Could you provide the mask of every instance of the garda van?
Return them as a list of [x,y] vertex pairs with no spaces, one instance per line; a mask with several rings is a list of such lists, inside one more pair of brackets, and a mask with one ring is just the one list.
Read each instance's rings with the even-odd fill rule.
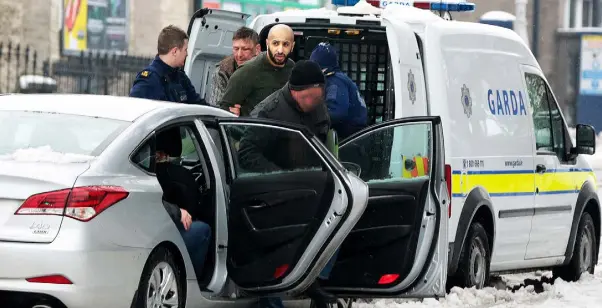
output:
[[[363,217],[343,243],[331,277],[324,285],[329,291],[342,296],[378,297],[443,295],[446,278],[448,285],[483,288],[491,274],[551,268],[555,275],[567,280],[577,280],[583,272],[593,273],[598,258],[601,214],[595,175],[583,156],[595,152],[595,133],[590,125],[577,125],[576,143],[571,140],[564,117],[541,69],[525,42],[513,31],[495,26],[450,20],[454,12],[474,11],[473,3],[436,1],[360,1],[354,5],[328,9],[289,11],[257,16],[250,24],[260,35],[262,50],[266,50],[267,33],[274,24],[287,24],[295,31],[295,45],[290,57],[295,61],[308,58],[314,47],[323,41],[337,46],[341,68],[358,86],[367,106],[370,127],[340,142],[339,159],[358,167],[361,178],[370,185],[370,199]],[[203,9],[195,13],[189,25],[190,42],[185,70],[202,96],[206,95],[215,64],[231,53],[232,33],[247,23],[245,13]],[[422,178],[430,176],[433,139],[439,138],[436,130],[412,124],[433,117],[441,120],[444,153],[446,192],[452,201],[430,206],[421,201],[430,188]],[[395,187],[398,178],[416,182],[412,189]],[[438,225],[431,230],[424,222],[434,217]]]

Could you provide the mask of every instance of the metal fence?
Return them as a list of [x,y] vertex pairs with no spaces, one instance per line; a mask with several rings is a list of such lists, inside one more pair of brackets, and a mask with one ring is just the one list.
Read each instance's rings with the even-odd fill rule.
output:
[[25,75],[36,75],[49,76],[49,62],[40,60],[36,51],[27,46],[24,47],[18,44],[0,42],[0,93],[6,93],[15,92],[18,87],[19,77]]
[[151,57],[122,56],[114,55],[83,52],[76,56],[65,56],[55,61],[45,60],[40,59],[37,52],[29,47],[24,47],[18,44],[0,42],[0,93],[19,92],[19,77],[26,75],[38,75],[50,77],[56,81],[56,92],[63,93],[94,94],[121,96],[127,96],[136,74],[153,61]]

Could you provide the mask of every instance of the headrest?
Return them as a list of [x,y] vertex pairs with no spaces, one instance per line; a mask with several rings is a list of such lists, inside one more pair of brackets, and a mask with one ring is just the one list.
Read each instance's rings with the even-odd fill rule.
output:
[[164,152],[171,157],[180,157],[182,152],[182,140],[179,127],[174,127],[163,131],[157,134],[156,141],[156,150]]

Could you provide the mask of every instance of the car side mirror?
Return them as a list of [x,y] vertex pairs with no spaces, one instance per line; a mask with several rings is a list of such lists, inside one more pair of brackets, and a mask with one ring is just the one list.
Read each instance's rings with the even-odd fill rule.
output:
[[358,164],[350,162],[341,162],[341,163],[346,169],[347,170],[352,173],[359,177],[360,177],[361,173],[361,168]]
[[578,124],[576,128],[576,146],[571,149],[571,154],[573,155],[584,154],[591,155],[595,154],[596,146],[596,135],[594,127],[590,125]]

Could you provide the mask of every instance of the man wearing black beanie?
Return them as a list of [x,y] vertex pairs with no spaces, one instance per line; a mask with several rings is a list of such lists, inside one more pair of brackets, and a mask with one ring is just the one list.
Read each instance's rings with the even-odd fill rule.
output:
[[[324,102],[325,88],[325,78],[319,65],[313,61],[302,60],[297,62],[292,70],[288,81],[283,88],[279,89],[256,106],[251,113],[252,117],[265,118],[293,123],[307,127],[325,144],[330,128],[330,120],[327,107]],[[295,169],[300,166],[321,166],[319,158],[311,149],[298,140],[292,140],[290,134],[282,135],[271,130],[268,137],[264,128],[248,128],[240,143],[238,154],[241,167],[248,171],[261,173]],[[327,307],[327,302],[336,302],[336,297],[324,291],[317,281],[308,289],[308,294],[315,302],[318,308]],[[260,307],[283,307],[280,298],[261,298]],[[320,277],[327,279],[336,258],[336,254],[324,269]]]
[[330,126],[330,119],[328,113],[327,107],[324,103],[325,83],[325,78],[319,65],[315,61],[301,60],[293,68],[288,82],[280,89],[269,96],[257,105],[251,112],[251,117],[268,118],[303,125],[307,127],[321,140],[325,142]]

